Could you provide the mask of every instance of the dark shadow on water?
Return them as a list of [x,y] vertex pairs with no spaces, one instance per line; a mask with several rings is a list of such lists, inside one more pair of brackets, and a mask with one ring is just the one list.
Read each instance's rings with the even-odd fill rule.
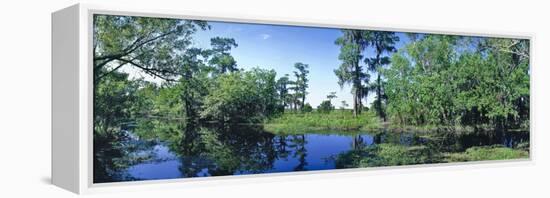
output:
[[[94,135],[94,183],[197,177],[248,174],[353,168],[364,166],[387,166],[442,163],[446,154],[466,152],[467,148],[499,145],[511,148],[522,147],[529,142],[529,132],[494,133],[489,131],[483,132],[463,132],[465,133],[443,131],[419,133],[411,132],[396,132],[380,131],[351,133],[346,131],[338,131],[301,134],[275,134],[267,132],[261,126],[253,125],[184,125],[180,122],[163,121],[153,122],[147,120],[138,126],[125,127],[119,132],[105,137]],[[44,182],[51,183],[50,178],[43,178]]]

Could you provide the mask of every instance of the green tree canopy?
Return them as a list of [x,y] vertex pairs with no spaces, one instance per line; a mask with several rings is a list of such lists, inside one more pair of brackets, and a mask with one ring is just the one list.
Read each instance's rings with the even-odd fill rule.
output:
[[363,98],[364,88],[362,84],[363,81],[368,82],[369,75],[365,72],[360,64],[363,57],[363,52],[369,44],[367,40],[366,41],[367,36],[364,31],[358,30],[342,30],[343,35],[336,40],[335,44],[340,46],[340,53],[338,59],[342,62],[338,68],[333,71],[338,78],[338,84],[342,87],[346,84],[352,84],[353,103],[354,117],[361,113],[361,99]]
[[213,57],[209,60],[209,64],[215,67],[216,74],[222,74],[228,72],[232,72],[237,70],[237,63],[234,58],[230,54],[230,50],[234,48],[238,47],[238,45],[233,38],[215,37],[211,39],[211,44],[212,48],[210,51]]
[[483,123],[489,123],[496,127],[520,127],[528,117],[529,91],[529,66],[528,57],[524,56],[528,50],[528,41],[524,40],[504,39],[493,39],[469,38],[457,36],[427,35],[407,45],[400,51],[392,56],[392,67],[385,70],[384,74],[387,78],[386,93],[388,97],[388,112],[397,122],[407,124],[468,125],[477,126]]
[[386,116],[383,107],[383,100],[385,99],[383,87],[382,76],[382,69],[390,63],[390,59],[389,54],[396,52],[395,43],[399,41],[399,37],[393,32],[381,31],[367,31],[366,33],[367,41],[373,49],[375,54],[373,57],[367,58],[364,60],[367,65],[369,70],[377,74],[376,84],[374,84],[374,88],[376,92],[376,109],[380,117],[386,122]]
[[299,62],[298,62],[293,66],[298,70],[293,72],[296,78],[296,81],[294,82],[295,90],[295,94],[297,98],[301,99],[300,104],[300,109],[304,107],[306,95],[308,94],[307,89],[309,87],[308,83],[309,79],[307,77],[309,73],[308,67],[310,65]]
[[179,66],[177,63],[181,55],[191,44],[192,34],[200,29],[204,30],[210,28],[205,21],[141,17],[107,15],[94,15],[93,46],[94,80],[95,84],[107,75],[116,71],[122,67],[128,65],[151,76],[167,80],[173,80],[178,74]]
[[278,103],[277,99],[276,84],[275,78],[276,74],[274,70],[265,70],[256,68],[251,71],[240,72],[239,71],[222,75],[216,78],[215,86],[206,97],[203,111],[201,113],[201,117],[216,120],[223,122],[243,123],[258,122],[276,112]]
[[327,100],[323,101],[317,108],[317,111],[323,113],[328,113],[332,111],[333,109],[334,111],[334,107],[329,100]]

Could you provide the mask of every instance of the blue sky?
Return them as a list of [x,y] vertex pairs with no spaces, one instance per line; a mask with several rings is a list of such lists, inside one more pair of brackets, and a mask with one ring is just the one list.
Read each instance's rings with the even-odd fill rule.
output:
[[[257,67],[268,69],[274,69],[277,73],[277,78],[287,74],[292,75],[294,68],[294,63],[299,62],[309,64],[310,69],[309,78],[310,80],[306,102],[310,103],[314,108],[322,102],[330,92],[337,92],[337,98],[333,100],[333,104],[339,107],[342,100],[346,100],[348,104],[352,105],[352,96],[350,92],[350,86],[344,86],[342,89],[337,83],[338,80],[333,71],[341,64],[338,58],[340,48],[333,42],[342,34],[340,29],[271,25],[216,22],[209,22],[211,29],[197,32],[194,36],[194,43],[197,47],[206,48],[210,48],[210,38],[218,36],[232,38],[236,40],[238,47],[233,49],[231,52],[237,62],[238,67],[246,69]],[[404,34],[398,33],[400,40],[396,47],[400,47],[409,40]],[[370,105],[374,97],[371,95],[367,100]]]

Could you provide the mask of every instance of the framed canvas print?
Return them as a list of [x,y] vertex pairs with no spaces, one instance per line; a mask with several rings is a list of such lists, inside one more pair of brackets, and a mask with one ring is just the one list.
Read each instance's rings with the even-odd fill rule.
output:
[[175,184],[191,185],[189,181],[245,178],[294,174],[376,170],[380,168],[413,167],[429,168],[438,165],[462,165],[493,162],[506,163],[530,161],[530,108],[531,36],[523,35],[404,29],[397,27],[376,27],[327,24],[317,21],[293,21],[186,13],[127,10],[85,5],[76,5],[52,14],[52,93],[52,175],[53,184],[78,193],[126,187],[136,184]]

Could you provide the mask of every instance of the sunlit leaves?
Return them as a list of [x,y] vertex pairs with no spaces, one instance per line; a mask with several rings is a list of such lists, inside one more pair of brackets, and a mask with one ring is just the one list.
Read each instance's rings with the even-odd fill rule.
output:
[[414,41],[407,45],[399,52],[392,55],[392,66],[384,71],[387,80],[388,110],[395,122],[403,124],[473,125],[488,124],[512,127],[516,127],[528,120],[529,74],[528,58],[522,56],[528,49],[514,49],[519,46],[527,47],[523,40],[479,38],[470,38],[455,36],[428,35]]
[[279,103],[277,94],[275,78],[276,74],[274,70],[265,70],[256,68],[251,71],[228,73],[217,77],[213,87],[210,92],[206,97],[203,111],[200,113],[201,117],[215,120],[223,122],[247,123],[252,122],[259,122],[263,119],[274,114]]
[[153,77],[164,79],[174,79],[177,75],[177,64],[179,56],[182,52],[191,45],[192,34],[200,29],[205,29],[209,28],[206,22],[202,21],[141,17],[106,15],[94,15],[94,39],[93,43],[94,63],[94,72],[96,84],[104,77],[126,65]]

